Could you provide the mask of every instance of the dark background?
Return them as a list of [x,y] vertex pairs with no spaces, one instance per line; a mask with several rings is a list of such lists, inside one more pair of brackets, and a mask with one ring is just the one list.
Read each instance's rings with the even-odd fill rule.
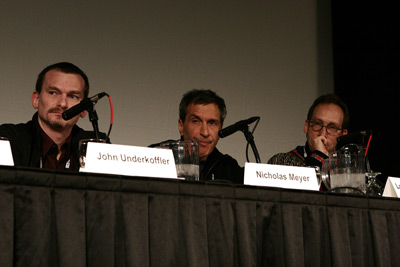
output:
[[400,177],[400,169],[397,160],[397,150],[399,146],[399,128],[398,111],[400,58],[398,37],[399,33],[399,14],[395,15],[396,8],[392,5],[363,2],[359,3],[349,3],[349,1],[332,1],[333,62],[334,66],[334,91],[349,105],[350,115],[350,132],[361,130],[372,130],[373,134],[368,154],[371,168],[382,173],[378,178],[384,183],[388,176]]

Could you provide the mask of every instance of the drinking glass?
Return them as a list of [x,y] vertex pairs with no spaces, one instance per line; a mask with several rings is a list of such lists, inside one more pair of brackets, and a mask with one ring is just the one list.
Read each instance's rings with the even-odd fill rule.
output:
[[90,142],[95,142],[106,143],[106,141],[105,139],[101,139],[92,138],[88,139],[81,139],[79,142],[78,151],[79,149],[79,160],[80,166],[81,168],[85,168],[86,155],[87,151],[87,144]]
[[160,145],[163,148],[167,148],[172,150],[174,156],[177,173],[178,178],[197,181],[199,180],[199,149],[198,142],[193,141],[189,140],[184,140],[182,141],[175,141],[167,143],[164,143]]
[[366,194],[370,196],[382,196],[383,190],[382,191],[382,186],[377,183],[376,176],[377,176],[381,174],[380,172],[373,172],[371,169],[371,171],[366,173],[367,179],[367,190]]

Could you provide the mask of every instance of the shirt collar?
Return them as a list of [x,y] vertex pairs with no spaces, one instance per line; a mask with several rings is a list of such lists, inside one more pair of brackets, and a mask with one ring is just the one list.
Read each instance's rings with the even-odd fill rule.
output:
[[[42,157],[43,157],[49,153],[50,149],[54,148],[52,147],[57,147],[57,146],[53,140],[44,132],[42,128],[40,128],[40,130],[42,141]],[[72,139],[72,135],[69,135],[65,142],[62,146],[62,149],[66,149],[66,151],[68,151],[71,144]]]

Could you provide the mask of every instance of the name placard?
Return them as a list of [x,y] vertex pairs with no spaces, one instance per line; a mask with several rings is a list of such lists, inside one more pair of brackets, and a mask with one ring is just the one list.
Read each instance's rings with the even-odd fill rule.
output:
[[386,183],[383,194],[383,196],[388,197],[400,197],[400,178],[394,177],[388,177]]
[[303,167],[287,166],[267,164],[253,163],[245,163],[245,171],[244,184],[249,185],[263,186],[296,189],[309,190],[313,190],[318,191],[319,187],[315,171],[315,169],[311,167]]
[[13,160],[11,148],[10,143],[8,140],[0,140],[0,165],[13,166],[14,166],[14,162]]
[[80,169],[81,172],[87,172],[111,174],[116,174],[134,176],[156,177],[165,178],[177,178],[174,156],[173,155],[172,150],[166,149],[153,148],[112,144],[89,142],[87,146],[87,150],[85,163],[85,167]]

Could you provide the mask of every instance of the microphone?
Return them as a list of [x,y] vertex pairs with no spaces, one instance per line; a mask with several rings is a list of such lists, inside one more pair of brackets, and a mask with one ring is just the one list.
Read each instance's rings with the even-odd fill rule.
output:
[[234,124],[223,129],[218,132],[219,137],[223,138],[228,136],[236,132],[237,131],[247,129],[245,128],[249,126],[248,125],[259,119],[261,118],[257,116],[256,116],[248,119],[242,120]]
[[93,104],[97,103],[97,101],[106,95],[108,95],[104,92],[102,92],[91,97],[83,99],[80,103],[74,106],[62,113],[62,118],[65,120],[69,120],[77,115],[83,111],[88,109],[93,106]]

